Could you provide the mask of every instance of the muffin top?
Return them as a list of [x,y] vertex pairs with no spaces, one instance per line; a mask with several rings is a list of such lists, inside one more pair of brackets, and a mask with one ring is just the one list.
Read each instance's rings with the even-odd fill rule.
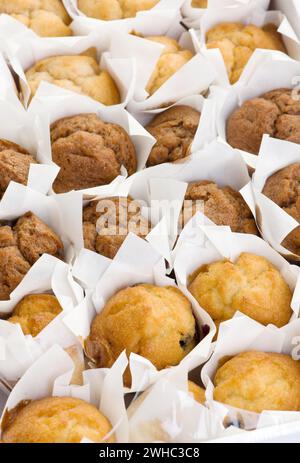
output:
[[300,144],[300,102],[298,98],[293,97],[293,90],[287,89],[277,89],[261,96],[247,101],[232,113],[227,122],[227,142],[234,148],[240,149],[254,154],[258,154],[263,136],[264,134],[268,134],[272,137]]
[[224,260],[203,266],[193,275],[193,279],[189,287],[190,291],[199,303],[210,315],[217,324],[232,318],[237,311],[241,312],[264,325],[272,324],[278,327],[283,327],[288,323],[292,315],[291,303],[292,292],[278,270],[264,257],[249,253],[242,253],[235,263]]
[[53,230],[51,229],[35,215],[31,212],[29,212],[19,218],[14,226],[0,226],[0,300],[7,300],[11,292],[16,288],[30,268],[39,258],[44,253],[59,257],[63,249],[63,243]]
[[231,84],[233,84],[238,81],[243,70],[256,48],[278,50],[286,53],[286,49],[280,35],[277,31],[277,27],[273,24],[267,24],[261,28],[251,24],[245,26],[240,23],[222,23],[214,27],[207,32],[206,43],[208,49],[218,48],[222,53]]
[[32,294],[24,297],[15,307],[8,321],[16,324],[20,324],[24,335],[31,335],[34,337],[38,335],[62,310],[62,309],[56,297],[49,294]]
[[145,238],[151,230],[151,225],[146,218],[142,216],[140,203],[129,198],[121,197],[104,198],[99,201],[93,201],[83,209],[83,231],[85,248],[98,253],[107,257],[113,259],[129,233],[133,233],[142,238]]
[[292,411],[300,411],[300,362],[292,359],[290,356],[281,354],[257,352],[245,352],[237,355],[218,368],[214,380],[214,399],[227,405],[253,412],[260,413],[265,410]]
[[0,138],[0,197],[2,197],[8,186],[11,181],[13,181],[25,185],[27,184],[30,166],[30,164],[36,164],[36,160],[29,153],[29,152],[20,146],[12,142]]
[[137,170],[137,163],[135,147],[126,131],[120,125],[104,122],[95,114],[81,114],[64,118],[57,121],[51,126],[51,133],[52,155],[53,160],[61,169],[53,185],[55,193],[61,193],[95,187],[108,184],[121,174],[121,166],[125,167],[130,176]]
[[135,17],[138,12],[141,11],[148,10],[154,7],[161,0],[78,0],[78,7],[82,12],[88,16],[99,19],[106,20],[117,20],[119,19]]
[[[177,365],[196,345],[196,325],[191,304],[181,291],[173,287],[160,287],[142,284],[119,291],[107,302],[103,309],[92,322],[90,334],[86,341],[86,352],[89,358],[93,359],[98,367],[110,367],[125,348],[128,356],[132,353],[138,354],[150,360],[158,370]],[[125,374],[126,385],[130,385],[130,373],[128,369]]]
[[45,81],[74,92],[85,95],[105,105],[114,105],[120,103],[120,94],[115,82],[107,71],[101,70],[95,58],[91,56],[77,55],[71,56],[54,56],[39,61],[32,67],[25,72],[26,76],[31,92],[31,96],[34,96],[41,82]]
[[205,393],[205,389],[199,386],[193,382],[192,381],[188,381],[188,389],[189,391],[193,396],[196,402],[197,402],[203,405],[204,404],[206,400]]
[[192,0],[192,4],[191,2],[192,7],[197,8],[206,8],[207,6],[207,0]]
[[257,235],[258,233],[254,218],[249,208],[241,195],[229,186],[221,187],[210,181],[202,181],[191,183],[188,187],[185,198],[186,201],[192,201],[191,205],[187,204],[184,210],[184,216],[181,218],[183,227],[192,217],[196,212],[201,211],[211,220],[217,225],[230,226],[233,232],[244,233],[248,233]]
[[67,36],[73,35],[69,25],[71,21],[61,1],[57,0],[0,0],[0,13],[8,14],[20,21],[26,26],[32,29],[37,35],[46,37]]
[[2,443],[79,443],[85,438],[97,443],[114,442],[114,436],[104,439],[112,429],[111,425],[105,416],[92,405],[80,399],[68,397],[50,397],[21,404],[9,412],[4,418],[4,424],[2,421]]
[[162,85],[190,60],[192,59],[193,55],[191,51],[182,48],[176,40],[168,37],[160,36],[147,36],[146,39],[156,42],[164,46],[164,47],[155,69],[147,85],[146,90],[150,96],[156,92]]
[[190,107],[181,105],[183,106],[174,106],[158,115],[150,122],[146,129],[156,139],[156,143],[152,149],[147,162],[148,167],[168,162],[173,162],[187,157],[190,153],[190,148],[198,128],[201,114],[197,111]]

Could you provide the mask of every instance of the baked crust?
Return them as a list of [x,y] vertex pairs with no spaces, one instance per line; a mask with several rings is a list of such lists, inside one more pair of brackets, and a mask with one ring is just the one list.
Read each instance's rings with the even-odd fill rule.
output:
[[87,16],[99,19],[106,20],[117,20],[127,18],[135,17],[138,12],[152,9],[160,0],[78,0],[78,8]]

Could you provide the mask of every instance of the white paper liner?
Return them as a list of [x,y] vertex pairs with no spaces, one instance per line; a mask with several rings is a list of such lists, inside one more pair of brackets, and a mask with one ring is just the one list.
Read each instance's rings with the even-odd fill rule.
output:
[[[163,259],[148,243],[134,235],[130,234],[123,244],[115,258],[108,267],[106,258],[101,269],[105,269],[95,287],[92,294],[88,293],[85,303],[78,307],[69,315],[64,320],[67,326],[83,341],[89,334],[91,321],[103,308],[107,300],[120,290],[126,287],[143,283],[164,286],[175,286],[174,281],[165,276],[165,265]],[[214,325],[206,313],[200,309],[196,302],[192,300],[194,315],[199,326],[208,325],[211,332],[183,359],[180,365],[184,365],[187,370],[191,370],[205,362],[210,354],[211,348],[211,341],[215,333]],[[130,366],[132,381],[130,392],[142,391],[152,384],[165,374],[169,369],[158,371],[150,361],[136,354],[130,354]],[[92,281],[94,282],[93,273],[95,268],[97,272],[100,255],[98,256],[93,267],[91,254],[89,264],[89,269],[85,266],[86,271],[90,272]],[[88,275],[81,273],[80,278],[85,280],[85,285],[88,286]]]
[[[252,56],[239,81],[238,86],[237,84],[226,90],[216,89],[212,90],[218,94],[219,106],[219,112],[216,123],[217,127],[217,133],[221,140],[227,143],[226,130],[226,124],[229,117],[233,112],[236,109],[248,100],[259,97],[269,91],[281,88],[289,88],[297,90],[299,84],[300,68],[300,63],[279,52],[268,52],[261,50],[257,50]],[[257,163],[258,156],[241,150],[236,150],[240,152],[250,168],[255,168]]]
[[273,0],[272,4],[275,9],[281,11],[285,14],[295,31],[298,36],[299,38],[300,36],[300,6],[298,0],[292,0],[288,1],[284,0]]
[[19,324],[13,324],[5,320],[0,320],[0,342],[4,347],[4,353],[0,360],[0,377],[11,382],[18,380],[33,362],[44,352],[54,344],[58,344],[62,347],[68,347],[78,343],[77,339],[65,326],[62,321],[65,316],[76,306],[83,300],[83,290],[72,278],[70,266],[56,258],[45,254],[38,261],[27,274],[15,290],[11,294],[10,301],[0,301],[0,310],[1,314],[9,315],[17,304],[26,296],[32,294],[54,293],[62,308],[62,312],[45,328],[35,337],[29,335],[25,336]]
[[128,364],[125,354],[122,354],[111,369],[107,370],[103,369],[83,371],[83,386],[70,384],[74,368],[74,363],[68,354],[59,345],[54,345],[37,360],[26,372],[18,382],[12,391],[7,401],[2,417],[3,418],[5,412],[10,410],[17,406],[21,401],[28,400],[38,400],[47,397],[53,396],[78,398],[94,405],[108,418],[112,425],[114,430],[117,442],[126,442],[128,439],[128,430],[126,412],[123,397],[122,376]]
[[[240,313],[237,313],[233,319],[221,324],[213,355],[203,368],[201,374],[202,380],[206,388],[206,398],[210,407],[214,407],[216,403],[213,399],[213,378],[217,368],[219,360],[226,356],[233,356],[246,351],[256,351],[282,353],[292,355],[300,346],[296,347],[293,343],[297,336],[299,342],[300,324],[300,319],[295,320],[284,328],[279,329],[271,325],[265,327]],[[300,420],[300,412],[290,412],[268,411],[259,414],[223,405],[228,410],[227,423],[232,423],[236,426],[240,426],[245,429],[251,430],[253,429],[273,426]]]
[[5,52],[6,47],[8,42],[17,47],[18,43],[24,39],[22,38],[31,37],[33,38],[38,36],[34,31],[27,27],[20,21],[9,15],[1,13],[0,16],[0,49]]
[[3,54],[1,52],[2,48],[0,44],[0,101],[5,101],[10,103],[17,108],[23,108],[18,98],[16,86],[13,77],[7,64]]
[[[260,8],[268,9],[269,3],[270,5],[270,0],[208,0],[207,3],[207,9],[213,9],[227,7],[235,7],[243,5],[247,5],[254,2],[256,6]],[[182,8],[182,13],[185,18],[195,20],[193,19],[198,19],[206,12],[206,8],[197,8],[192,6],[193,0],[186,0]]]
[[100,34],[93,33],[84,37],[43,38],[37,37],[23,37],[21,42],[16,47],[16,42],[11,41],[7,41],[6,47],[6,51],[10,64],[18,77],[22,91],[21,98],[26,108],[29,102],[31,92],[25,76],[25,72],[40,60],[53,56],[66,55],[78,55],[93,47],[97,49],[98,58],[101,69],[108,71],[115,81],[120,92],[121,98],[121,103],[113,106],[121,107],[125,107],[133,94],[135,83],[135,63],[130,57],[127,59],[120,59],[112,57],[109,49],[105,48],[105,44]]

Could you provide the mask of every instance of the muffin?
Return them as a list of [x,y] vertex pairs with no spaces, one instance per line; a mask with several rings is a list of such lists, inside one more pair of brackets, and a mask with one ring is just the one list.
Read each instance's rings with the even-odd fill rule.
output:
[[[264,187],[263,193],[297,221],[300,222],[300,163],[294,163],[273,174],[272,176],[268,178]],[[285,239],[282,244],[285,248],[298,255],[300,254],[300,225],[290,233]]]
[[31,91],[31,97],[33,97],[42,81],[45,81],[74,92],[85,95],[105,105],[115,105],[120,103],[120,94],[116,84],[108,72],[101,70],[95,58],[91,56],[78,55],[72,56],[55,56],[38,61],[35,65],[26,71],[26,78]]
[[72,31],[69,25],[71,21],[61,1],[57,0],[0,0],[0,13],[8,14],[21,22],[26,26],[32,29],[37,35],[45,37],[69,36],[72,35]]
[[251,24],[245,26],[240,23],[222,23],[214,27],[207,32],[206,43],[208,49],[212,49],[217,48],[221,51],[226,67],[231,84],[233,84],[238,81],[253,52],[258,48],[264,49],[277,50],[286,53],[286,49],[280,34],[277,31],[277,27],[273,24],[267,24],[261,28]]
[[260,413],[265,410],[288,411],[300,411],[300,362],[292,359],[290,356],[276,353],[246,352],[237,355],[218,368],[214,378],[214,399],[219,402],[223,403],[236,408],[243,409],[253,412]]
[[190,153],[190,149],[199,125],[201,113],[188,106],[175,106],[157,115],[145,129],[156,139],[156,143],[152,149],[147,162],[148,167],[164,163],[177,161],[186,158]]
[[230,226],[233,232],[254,234],[258,236],[258,232],[254,218],[249,208],[241,195],[228,186],[220,187],[212,181],[201,181],[199,182],[191,183],[188,187],[185,197],[185,201],[189,201],[185,205],[181,218],[181,225],[184,226],[193,216],[196,212],[201,211],[211,220],[217,225],[224,226]]
[[188,388],[189,392],[193,395],[194,400],[202,405],[205,403],[206,399],[205,395],[205,391],[204,389],[193,382],[192,381],[188,381]]
[[232,113],[227,122],[227,142],[234,148],[240,149],[258,155],[263,135],[267,134],[275,138],[300,144],[300,101],[293,97],[293,90],[287,89],[276,89],[261,96],[247,101]]
[[208,0],[192,0],[192,4],[191,2],[192,7],[197,8],[207,8],[207,6]]
[[189,289],[201,306],[207,311],[218,326],[222,322],[232,318],[237,311],[241,312],[264,325],[272,324],[280,328],[288,323],[292,315],[291,303],[292,292],[278,270],[266,258],[250,253],[242,253],[235,263],[225,260],[206,265],[197,270],[193,276]]
[[83,211],[83,232],[85,248],[98,253],[107,257],[113,259],[129,233],[133,233],[142,238],[145,238],[151,230],[151,224],[142,216],[140,203],[129,198],[119,197],[114,197],[91,202]]
[[25,296],[15,307],[8,321],[15,324],[20,324],[24,335],[31,335],[34,337],[38,335],[62,310],[62,309],[56,297],[49,294],[30,294],[32,295]]
[[81,114],[64,118],[57,121],[50,128],[51,135],[52,155],[53,160],[61,169],[53,185],[55,193],[61,193],[95,187],[111,183],[120,173],[122,166],[126,168],[129,176],[135,173],[137,168],[137,163],[135,147],[126,131],[120,125],[104,122],[95,114]]
[[2,424],[2,443],[79,443],[85,438],[97,443],[111,443],[115,441],[114,437],[105,438],[112,430],[112,426],[104,415],[94,406],[80,399],[69,397],[48,397],[43,399],[32,401],[25,401],[12,410],[5,414]]
[[[172,287],[159,287],[151,285],[141,284],[134,287],[129,287],[118,292],[107,302],[103,309],[92,322],[90,334],[85,343],[87,356],[92,359],[97,366],[107,368],[111,367],[120,354],[125,350],[128,356],[132,353],[140,355],[151,361],[158,370],[178,365],[185,356],[195,347],[197,340],[196,324],[191,304],[179,289]],[[127,369],[125,375],[125,382],[128,387],[131,381],[129,369]]]
[[78,8],[87,16],[99,19],[106,20],[117,20],[119,19],[135,17],[139,11],[149,10],[153,8],[161,0],[78,0]]
[[14,226],[0,226],[0,300],[7,300],[12,292],[18,285],[34,263],[45,253],[58,257],[60,256],[63,250],[63,243],[53,230],[52,230],[36,216],[31,212],[29,212],[19,218]]
[[176,40],[168,37],[160,36],[148,36],[147,39],[158,43],[165,46],[162,52],[155,69],[147,85],[146,90],[150,96],[156,92],[164,83],[189,61],[194,57],[191,51],[182,48]]
[[30,164],[36,164],[36,160],[29,153],[29,152],[20,146],[12,142],[0,138],[0,197],[2,197],[6,190],[10,182],[13,181],[25,185],[27,184],[30,166]]

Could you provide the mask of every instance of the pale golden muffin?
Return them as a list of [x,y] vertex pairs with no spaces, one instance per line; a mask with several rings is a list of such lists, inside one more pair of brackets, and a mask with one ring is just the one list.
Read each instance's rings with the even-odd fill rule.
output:
[[0,300],[7,300],[10,294],[18,285],[22,280],[33,264],[45,253],[60,258],[63,251],[63,243],[57,234],[34,214],[32,212],[28,212],[18,219],[14,226],[0,226]]
[[203,405],[205,403],[206,399],[205,395],[205,391],[204,389],[193,382],[192,381],[188,381],[188,389],[189,391],[193,396],[196,402],[197,402]]
[[[158,370],[178,365],[183,358],[195,347],[197,340],[196,323],[193,315],[191,303],[178,288],[170,287],[159,287],[151,285],[142,284],[134,287],[130,287],[118,292],[108,301],[103,309],[92,322],[90,334],[86,341],[86,353],[95,363],[99,367],[110,368],[125,348],[128,356],[133,353],[143,356],[153,363]],[[125,384],[130,386],[131,378],[128,368],[125,374]]]
[[300,411],[300,362],[292,359],[289,355],[259,352],[252,351],[239,354],[229,360],[218,369],[214,378],[214,399],[219,402],[238,408],[247,410],[253,412],[260,413],[265,410],[290,411]]
[[96,114],[81,114],[61,119],[52,124],[50,130],[53,160],[61,169],[53,185],[55,193],[61,193],[95,187],[111,183],[120,173],[122,166],[127,170],[128,175],[135,173],[137,168],[137,161],[135,147],[128,133],[119,125],[102,121]]
[[78,0],[78,8],[87,16],[99,19],[106,20],[117,20],[127,18],[135,17],[138,12],[152,9],[156,5],[158,4],[160,0]]
[[58,0],[0,0],[0,13],[8,14],[21,22],[26,26],[32,29],[37,35],[45,37],[68,36],[72,35],[72,31],[69,25],[71,21],[63,5],[62,1]]
[[191,51],[186,49],[183,49],[176,40],[168,37],[160,36],[146,36],[147,40],[150,40],[159,43],[165,47],[161,54],[155,69],[148,83],[146,89],[150,96],[157,91],[161,86],[181,68],[189,61],[194,57]]
[[149,221],[143,217],[140,203],[128,197],[112,197],[99,200],[93,201],[83,209],[83,232],[85,248],[98,253],[107,257],[113,259],[122,245],[129,233],[133,233],[141,238],[145,238],[151,232],[151,225]]
[[206,43],[208,49],[219,48],[223,56],[231,84],[233,84],[238,81],[245,67],[254,51],[259,48],[264,49],[277,50],[286,53],[287,51],[280,35],[277,31],[277,27],[272,24],[268,24],[260,28],[252,24],[245,26],[240,23],[222,23],[214,27],[207,32]]
[[32,67],[26,71],[26,78],[31,90],[31,95],[33,98],[42,80],[74,92],[88,96],[105,105],[114,105],[120,103],[120,94],[116,84],[108,72],[101,70],[95,58],[91,56],[78,55],[74,56],[54,56],[39,61]]
[[112,429],[111,425],[105,416],[94,406],[80,399],[68,397],[50,397],[21,404],[6,415],[2,424],[2,443],[80,443],[82,439],[86,438],[96,443],[111,443],[116,441],[113,436],[107,439],[105,439]]
[[206,8],[207,6],[208,0],[192,0],[192,7],[197,8]]
[[62,309],[56,297],[49,294],[33,294],[24,297],[13,309],[12,316],[7,320],[12,323],[20,324],[22,330],[25,335],[31,335],[34,337],[38,335],[62,310]]
[[14,143],[4,139],[0,139],[0,198],[2,197],[6,190],[10,182],[13,181],[25,185],[27,184],[30,166],[30,164],[37,164],[36,160],[31,156],[29,152],[20,146]]
[[242,253],[235,263],[225,260],[206,265],[197,270],[189,287],[190,291],[199,303],[210,315],[217,325],[222,322],[232,318],[237,311],[241,312],[264,325],[272,324],[278,327],[284,327],[289,321],[292,314],[291,304],[292,292],[278,270],[266,258],[250,253]]

